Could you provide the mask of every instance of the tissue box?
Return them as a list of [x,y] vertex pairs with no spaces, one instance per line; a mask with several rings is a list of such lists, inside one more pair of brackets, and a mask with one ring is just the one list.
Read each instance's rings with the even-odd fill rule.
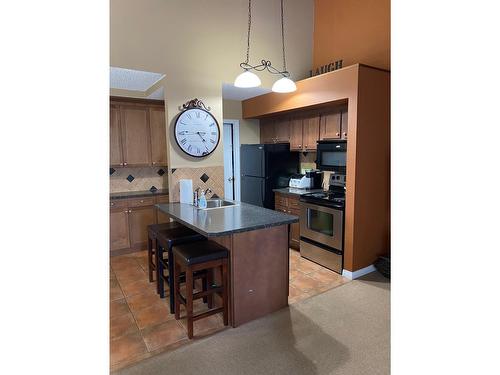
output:
[[179,180],[180,192],[180,203],[185,203],[192,204],[193,200],[193,187],[192,180],[188,179],[181,179]]

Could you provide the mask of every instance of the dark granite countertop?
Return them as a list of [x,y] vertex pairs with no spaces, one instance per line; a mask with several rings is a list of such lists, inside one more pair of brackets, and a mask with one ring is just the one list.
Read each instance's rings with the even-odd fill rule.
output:
[[213,237],[229,235],[235,233],[294,223],[299,221],[298,217],[293,215],[289,215],[276,211],[240,202],[236,205],[227,207],[204,210],[196,208],[190,204],[178,203],[158,204],[157,207],[173,219],[181,223],[207,237]]
[[279,193],[290,195],[299,196],[308,193],[317,192],[321,192],[324,190],[322,189],[303,189],[287,187],[285,188],[273,189],[274,192]]
[[168,195],[168,189],[159,189],[153,192],[148,190],[144,191],[134,191],[126,192],[110,193],[110,199],[113,200],[118,199],[137,198],[153,196],[160,195]]

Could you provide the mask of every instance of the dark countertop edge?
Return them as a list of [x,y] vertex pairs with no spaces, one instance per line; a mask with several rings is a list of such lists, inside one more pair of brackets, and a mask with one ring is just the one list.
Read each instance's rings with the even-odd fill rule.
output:
[[273,189],[273,192],[282,194],[295,196],[299,197],[304,194],[315,192],[320,192],[325,190],[322,189],[313,189],[305,190],[299,193],[300,192],[291,192],[286,189],[288,189],[290,188],[280,188],[276,189]]
[[168,189],[159,189],[154,192],[148,191],[150,190],[142,191],[118,192],[119,193],[110,193],[110,200],[122,199],[133,198],[137,198],[153,196],[162,195],[169,195]]
[[[284,220],[280,222],[269,224],[256,225],[248,228],[244,228],[213,233],[214,232],[206,232],[201,230],[197,226],[191,224],[171,215],[164,211],[161,211],[173,219],[190,228],[201,234],[206,237],[220,237],[229,235],[239,233],[272,227],[277,226],[286,225],[294,223],[299,222],[299,217],[294,215],[287,215],[290,216],[294,216],[296,219],[290,219]],[[160,205],[165,204],[164,203],[160,204],[154,205],[159,208]]]

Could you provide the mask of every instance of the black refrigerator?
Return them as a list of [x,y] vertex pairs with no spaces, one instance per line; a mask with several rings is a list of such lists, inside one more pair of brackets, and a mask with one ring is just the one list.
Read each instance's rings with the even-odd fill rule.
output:
[[297,173],[299,169],[299,154],[295,152],[290,152],[290,145],[284,144],[245,144],[241,145],[240,155],[241,187],[241,201],[247,203],[271,209],[274,209],[274,196],[273,189],[284,187],[288,186],[288,182],[290,175]]

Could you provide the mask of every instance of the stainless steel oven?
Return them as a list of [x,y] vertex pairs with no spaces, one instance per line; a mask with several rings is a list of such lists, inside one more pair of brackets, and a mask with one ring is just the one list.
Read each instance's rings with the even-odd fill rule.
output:
[[300,245],[300,251],[302,256],[333,270],[340,273],[342,272],[343,248],[343,243],[344,237],[343,233],[344,219],[344,212],[342,208],[329,207],[302,201],[300,203],[300,234],[301,238]]

